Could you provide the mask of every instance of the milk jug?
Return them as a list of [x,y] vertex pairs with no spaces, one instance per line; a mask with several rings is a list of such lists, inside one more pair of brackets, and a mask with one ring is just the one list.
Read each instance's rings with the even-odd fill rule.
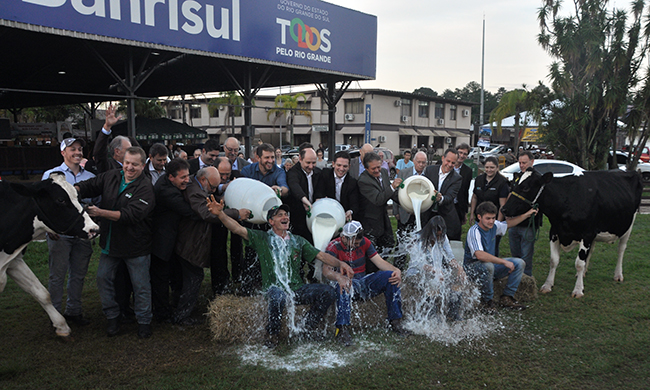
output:
[[266,215],[268,211],[275,206],[280,206],[282,203],[273,189],[262,182],[248,178],[238,178],[229,183],[224,194],[224,199],[226,206],[230,208],[251,210],[252,216],[247,220],[252,223],[259,224],[266,223]]

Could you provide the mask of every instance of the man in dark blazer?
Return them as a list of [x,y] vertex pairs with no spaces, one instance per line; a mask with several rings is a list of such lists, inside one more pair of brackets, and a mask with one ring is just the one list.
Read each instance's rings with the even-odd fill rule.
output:
[[438,192],[436,197],[437,203],[427,212],[427,221],[435,215],[441,215],[445,221],[447,226],[447,233],[449,240],[461,240],[461,226],[456,209],[454,205],[454,201],[462,183],[462,178],[453,168],[458,158],[458,153],[455,149],[451,148],[446,150],[440,164],[427,167],[425,171],[425,175],[434,185]]
[[115,136],[109,145],[109,138],[112,133],[111,128],[121,119],[121,115],[116,117],[116,108],[111,105],[107,108],[105,123],[101,131],[99,131],[93,150],[93,158],[95,161],[96,175],[112,169],[122,169],[123,160],[126,149],[132,146],[128,138],[123,136]]
[[458,155],[458,159],[454,167],[454,169],[462,178],[461,186],[456,197],[455,205],[461,226],[467,222],[467,215],[469,204],[469,189],[473,174],[472,169],[464,163],[470,151],[470,145],[463,143],[457,147]]
[[373,152],[373,148],[371,144],[364,144],[359,151],[361,153],[357,159],[356,157],[351,159],[350,164],[349,174],[354,178],[358,180],[359,177],[365,168],[364,169],[363,161],[365,154],[369,152]]
[[240,176],[240,172],[242,168],[250,164],[248,161],[238,156],[240,149],[240,142],[236,139],[238,138],[230,137],[226,139],[223,145],[223,148],[225,155],[231,163],[231,167],[233,178]]
[[[397,190],[403,179],[396,178],[391,185],[388,172],[381,168],[382,160],[380,156],[373,152],[367,152],[364,157],[364,164],[365,170],[360,176],[358,182],[360,197],[360,212],[359,219],[365,228],[365,233],[374,245],[378,253],[382,253],[385,248],[392,248],[395,244],[392,228],[387,211],[387,203],[390,198],[397,202]],[[377,270],[367,268],[366,272],[371,273]]]
[[201,156],[195,159],[189,160],[190,168],[190,174],[193,175],[197,173],[201,169],[208,166],[214,166],[214,160],[219,156],[220,150],[219,152],[220,147],[219,142],[215,139],[210,139],[203,145]]
[[292,227],[292,233],[303,237],[313,244],[313,237],[307,226],[307,211],[315,200],[315,190],[319,184],[321,176],[321,170],[315,166],[317,160],[317,156],[311,144],[304,143],[299,147],[299,163],[293,166],[287,173],[287,183],[289,187],[289,193],[286,198],[286,202],[290,207],[291,211],[290,215],[290,219]]
[[357,181],[349,173],[350,162],[351,158],[347,151],[340,151],[335,154],[332,168],[324,168],[321,174],[321,178],[315,192],[315,199],[326,198],[336,199],[342,206],[346,212],[346,221],[359,217],[359,197]]

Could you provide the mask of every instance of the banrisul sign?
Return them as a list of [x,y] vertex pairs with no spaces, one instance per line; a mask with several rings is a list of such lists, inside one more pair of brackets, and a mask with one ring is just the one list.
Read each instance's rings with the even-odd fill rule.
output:
[[0,0],[0,19],[72,31],[201,51],[297,65],[374,78],[376,71],[376,51],[377,21],[376,17],[320,1],[266,0]]

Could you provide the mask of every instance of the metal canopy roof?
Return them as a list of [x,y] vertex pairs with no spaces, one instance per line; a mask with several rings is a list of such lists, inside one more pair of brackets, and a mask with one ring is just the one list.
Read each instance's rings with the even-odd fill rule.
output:
[[67,36],[56,30],[26,25],[17,27],[0,26],[0,50],[4,58],[0,63],[0,108],[17,108],[125,99],[129,94],[104,65],[102,61],[116,72],[119,78],[125,78],[131,57],[135,74],[152,72],[137,90],[134,96],[151,98],[163,96],[238,90],[246,83],[250,71],[250,83],[255,88],[368,79],[362,76],[356,76],[280,63],[225,56],[221,58],[213,53],[186,50],[114,39],[107,41],[95,40],[87,34],[81,34],[77,37]]

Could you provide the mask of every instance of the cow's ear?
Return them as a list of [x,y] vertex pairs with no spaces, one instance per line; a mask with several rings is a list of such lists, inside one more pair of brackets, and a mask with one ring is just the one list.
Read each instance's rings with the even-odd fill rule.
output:
[[544,184],[548,184],[553,178],[553,173],[551,172],[546,172],[542,177],[542,183]]
[[22,184],[12,182],[10,185],[13,191],[14,191],[19,194],[19,195],[28,197],[32,197],[36,194],[37,190],[36,190],[31,186],[26,186]]

